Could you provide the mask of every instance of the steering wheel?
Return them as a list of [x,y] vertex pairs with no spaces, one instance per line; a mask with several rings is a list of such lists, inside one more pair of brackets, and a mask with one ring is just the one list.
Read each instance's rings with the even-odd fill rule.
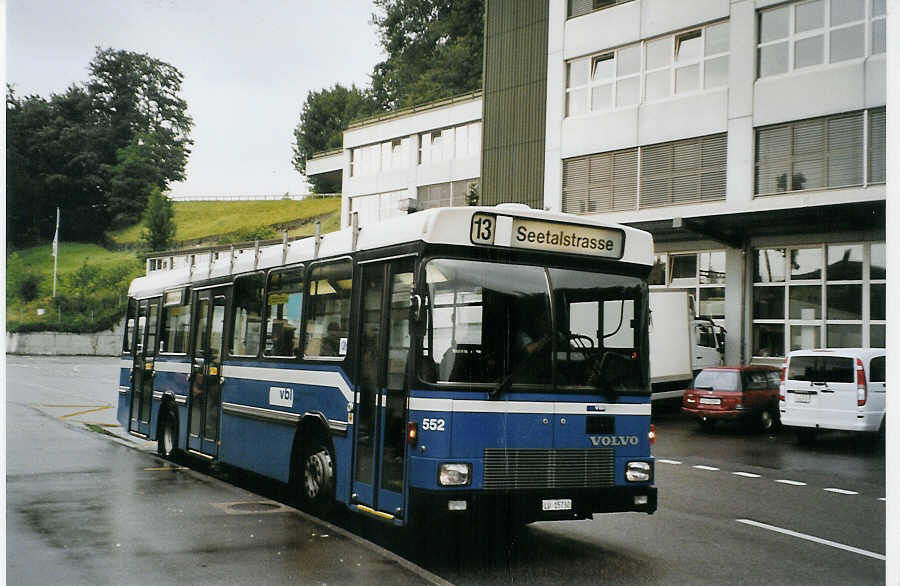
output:
[[569,333],[567,337],[571,347],[582,350],[592,350],[594,347],[594,340],[586,335],[576,334]]

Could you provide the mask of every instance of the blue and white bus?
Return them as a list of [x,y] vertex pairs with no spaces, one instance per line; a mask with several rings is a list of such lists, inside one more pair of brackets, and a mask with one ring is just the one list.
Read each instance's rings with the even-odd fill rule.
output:
[[648,276],[654,256],[649,233],[588,218],[506,205],[431,209],[360,228],[354,226],[322,236],[209,256],[182,270],[156,271],[131,283],[119,384],[118,420],[130,433],[157,442],[160,455],[187,454],[222,463],[290,484],[301,506],[322,513],[336,504],[399,525],[444,515],[477,521],[484,511],[503,511],[513,523],[588,518],[595,512],[656,511],[648,355]]

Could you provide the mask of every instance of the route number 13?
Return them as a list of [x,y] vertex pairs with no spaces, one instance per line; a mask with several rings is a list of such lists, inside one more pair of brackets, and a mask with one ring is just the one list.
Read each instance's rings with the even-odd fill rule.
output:
[[475,213],[472,218],[470,232],[470,237],[473,244],[480,244],[493,245],[495,236],[496,217],[489,214]]

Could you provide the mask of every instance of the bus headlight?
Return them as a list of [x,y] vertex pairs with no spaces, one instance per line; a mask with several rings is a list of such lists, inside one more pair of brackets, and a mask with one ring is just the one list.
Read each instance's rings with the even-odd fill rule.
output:
[[470,472],[470,465],[467,463],[442,463],[439,467],[439,475],[438,479],[441,486],[459,486],[469,484],[471,475]]
[[647,482],[651,480],[652,476],[651,466],[650,463],[641,461],[633,461],[626,464],[626,480],[630,482]]

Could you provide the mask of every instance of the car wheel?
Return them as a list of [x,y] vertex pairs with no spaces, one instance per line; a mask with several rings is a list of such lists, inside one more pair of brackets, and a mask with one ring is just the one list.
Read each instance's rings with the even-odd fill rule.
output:
[[763,433],[768,433],[776,430],[777,426],[777,420],[772,410],[768,408],[762,410],[759,416],[758,422],[760,431]]
[[310,438],[303,451],[302,468],[299,472],[298,499],[302,508],[314,514],[321,516],[326,514],[333,508],[335,483],[334,460],[330,448],[321,440]]
[[171,408],[165,408],[162,412],[161,418],[157,435],[157,452],[159,456],[170,459],[175,456],[177,449],[178,427],[178,421],[177,416]]

